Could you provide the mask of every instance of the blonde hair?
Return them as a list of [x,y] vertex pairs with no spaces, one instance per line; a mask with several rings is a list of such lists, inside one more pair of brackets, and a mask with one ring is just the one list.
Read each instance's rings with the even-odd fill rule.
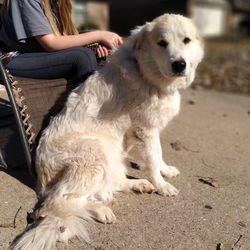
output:
[[[71,35],[78,34],[78,32],[72,20],[72,7],[71,0],[58,0],[58,10],[60,21],[62,25],[62,33],[65,35]],[[56,15],[53,10],[51,5],[51,1],[56,1],[54,0],[41,0],[41,3],[45,14],[51,27],[54,34],[56,35],[60,35],[61,33],[57,24],[56,17],[57,19]]]
[[[58,36],[62,34],[65,35],[73,35],[78,34],[78,32],[72,20],[72,7],[71,0],[57,0],[58,12],[58,16],[55,12],[55,10],[53,10],[51,2],[56,2],[56,0],[41,0],[41,4],[46,17],[47,17],[49,23],[54,34]],[[5,0],[3,3],[3,9],[8,7],[11,0]],[[58,27],[58,23],[61,23],[61,28],[62,30]]]
[[9,5],[10,0],[4,0],[2,4],[2,10],[8,7]]

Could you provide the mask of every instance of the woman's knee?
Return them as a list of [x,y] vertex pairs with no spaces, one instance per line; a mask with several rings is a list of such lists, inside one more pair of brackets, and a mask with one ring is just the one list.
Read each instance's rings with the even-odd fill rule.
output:
[[96,56],[92,50],[86,47],[78,47],[80,48],[76,48],[71,52],[75,54],[73,56],[75,60],[74,61],[76,69],[81,71],[84,72],[92,72],[96,70],[97,68],[97,61]]
[[72,60],[73,66],[72,75],[70,78],[74,81],[72,82],[79,83],[85,81],[93,72],[97,70],[97,60],[95,55],[93,51],[90,49],[86,47],[78,47],[70,50],[70,56]]

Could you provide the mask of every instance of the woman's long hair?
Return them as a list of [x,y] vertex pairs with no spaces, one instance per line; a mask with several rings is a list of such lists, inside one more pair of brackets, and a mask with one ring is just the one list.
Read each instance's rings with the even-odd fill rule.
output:
[[[72,20],[72,7],[71,0],[57,0],[59,1],[53,0],[41,0],[41,3],[44,10],[44,12],[49,22],[53,32],[55,35],[59,35],[62,33],[65,35],[71,35],[78,34],[78,32]],[[59,26],[59,22],[62,25],[61,29],[57,26]],[[52,7],[56,4],[55,8]],[[57,13],[54,12],[57,11]],[[59,18],[59,20],[56,19]]]
[[[78,34],[78,32],[72,20],[72,7],[71,0],[41,0],[41,4],[45,14],[51,27],[54,34],[57,35],[71,35]],[[3,9],[8,8],[9,4],[11,0],[5,0],[3,3]]]

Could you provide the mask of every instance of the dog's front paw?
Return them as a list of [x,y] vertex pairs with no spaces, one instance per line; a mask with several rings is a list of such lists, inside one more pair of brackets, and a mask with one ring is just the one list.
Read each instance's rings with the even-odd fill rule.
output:
[[132,180],[133,182],[133,184],[131,188],[133,191],[141,193],[151,193],[155,191],[155,188],[154,187],[148,180],[144,179],[140,179],[138,180]]
[[157,193],[164,196],[177,196],[179,192],[174,186],[167,182],[163,185],[163,186],[157,189]]
[[165,164],[161,166],[161,175],[165,177],[170,178],[178,176],[180,173],[180,172],[177,168],[173,166],[169,166],[164,163]]

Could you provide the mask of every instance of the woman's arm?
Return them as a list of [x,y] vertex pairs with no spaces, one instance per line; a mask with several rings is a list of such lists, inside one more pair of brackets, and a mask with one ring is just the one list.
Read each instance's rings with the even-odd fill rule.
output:
[[81,46],[89,44],[95,42],[99,42],[108,48],[112,49],[123,43],[122,38],[118,35],[115,33],[107,31],[103,31],[97,30],[99,31],[94,31],[76,35],[58,36],[56,36],[52,34],[36,36],[37,41],[38,41],[45,50],[50,52],[55,51],[57,51],[69,48]]

